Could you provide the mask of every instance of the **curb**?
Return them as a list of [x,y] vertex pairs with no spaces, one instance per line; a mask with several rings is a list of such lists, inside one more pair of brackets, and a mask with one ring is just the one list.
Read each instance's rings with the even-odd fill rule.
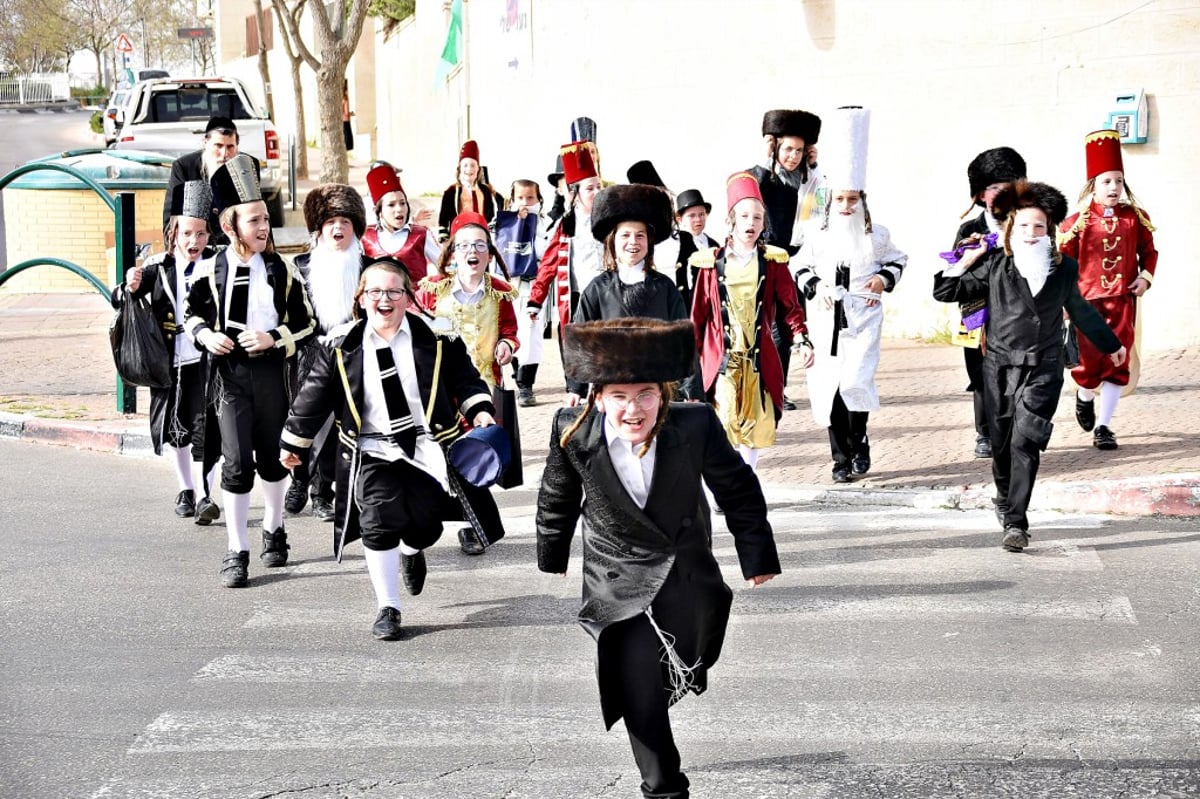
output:
[[[1200,472],[1083,482],[1040,482],[1036,484],[1030,510],[1146,517],[1151,516],[1186,517],[1200,516]],[[814,485],[786,485],[763,483],[771,505],[805,504],[854,507],[904,507],[922,510],[991,510],[993,490],[990,486],[969,486],[918,488],[890,488],[833,487]],[[149,433],[130,430],[107,430],[90,423],[48,419],[0,411],[0,439],[59,446],[137,457],[154,456]]]

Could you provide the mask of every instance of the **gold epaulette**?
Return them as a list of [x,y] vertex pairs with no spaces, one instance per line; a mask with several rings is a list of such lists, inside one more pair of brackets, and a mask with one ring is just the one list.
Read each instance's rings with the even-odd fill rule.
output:
[[1129,204],[1139,221],[1145,226],[1148,231],[1152,233],[1156,231],[1155,225],[1152,225],[1148,217],[1139,206],[1131,203]]
[[767,245],[763,254],[767,260],[777,263],[787,264],[791,258],[785,249],[770,245]]
[[691,255],[688,260],[688,264],[693,267],[700,268],[713,268],[715,264],[717,248],[707,248],[709,249],[699,250]]
[[447,293],[453,281],[440,275],[435,276],[427,276],[421,279],[417,285],[418,289],[437,296],[441,296]]
[[501,278],[490,274],[485,275],[487,293],[500,299],[516,300],[519,296],[519,288],[515,288]]

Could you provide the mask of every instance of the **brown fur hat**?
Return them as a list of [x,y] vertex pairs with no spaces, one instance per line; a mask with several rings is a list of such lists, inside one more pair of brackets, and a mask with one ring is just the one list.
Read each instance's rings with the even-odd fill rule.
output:
[[638,317],[571,324],[563,328],[563,358],[565,375],[570,379],[581,382],[603,384],[672,382],[685,378],[693,372],[697,353],[693,324],[688,320],[665,321]]
[[671,236],[674,222],[674,216],[670,198],[662,189],[643,184],[611,186],[599,192],[593,202],[591,222],[593,235],[597,241],[604,241],[606,237],[622,221],[640,221],[650,226],[649,237],[656,245]]
[[309,233],[317,233],[331,217],[342,216],[350,220],[356,236],[361,239],[366,229],[366,213],[364,201],[359,193],[353,187],[344,184],[326,183],[316,187],[309,192],[304,202],[304,217]]
[[765,112],[762,122],[762,134],[776,137],[795,136],[803,139],[805,145],[812,145],[817,143],[822,124],[820,117],[807,111],[797,110],[778,109]]
[[1042,209],[1052,230],[1061,224],[1068,214],[1068,204],[1066,198],[1058,189],[1044,183],[1019,180],[997,194],[994,203],[997,218],[1003,220],[1023,208],[1035,207]]

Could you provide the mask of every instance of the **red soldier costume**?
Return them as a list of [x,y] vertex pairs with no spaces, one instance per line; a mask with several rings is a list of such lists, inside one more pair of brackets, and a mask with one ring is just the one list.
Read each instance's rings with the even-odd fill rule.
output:
[[[415,286],[428,274],[427,265],[426,242],[430,230],[409,221],[405,226],[409,232],[406,240],[397,251],[390,251],[380,242],[380,229],[384,222],[378,220],[376,225],[365,231],[361,241],[364,254],[369,258],[391,257],[401,262],[408,270]],[[370,170],[366,177],[370,194],[378,216],[380,203],[386,193],[401,192],[407,198],[395,168],[388,164],[380,163]],[[409,212],[411,218],[411,204]]]
[[[1106,208],[1089,199],[1088,207],[1064,221],[1060,227],[1059,246],[1062,252],[1079,262],[1079,292],[1101,315],[1131,354],[1121,367],[1114,366],[1110,358],[1085,338],[1079,338],[1079,365],[1071,371],[1072,379],[1082,388],[1095,390],[1103,381],[1125,386],[1131,383],[1130,365],[1134,352],[1137,297],[1130,292],[1130,285],[1139,277],[1152,283],[1158,258],[1153,239],[1153,228],[1147,215],[1135,205],[1123,203],[1114,208]],[[1108,171],[1124,171],[1118,132],[1102,129],[1085,137],[1085,145],[1088,181]],[[1136,373],[1132,381],[1136,386]]]

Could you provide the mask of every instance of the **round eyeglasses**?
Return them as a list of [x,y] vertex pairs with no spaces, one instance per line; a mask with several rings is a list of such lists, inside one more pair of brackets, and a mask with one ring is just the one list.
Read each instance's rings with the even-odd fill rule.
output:
[[629,405],[633,405],[642,410],[648,410],[660,401],[663,395],[656,391],[643,391],[631,398],[622,396],[608,396],[604,397],[605,402],[611,404],[618,410],[625,410]]
[[402,289],[385,289],[374,288],[366,289],[363,293],[369,299],[376,301],[383,299],[385,296],[390,300],[395,301],[406,295],[406,291]]
[[488,242],[484,240],[477,240],[472,242],[459,242],[454,245],[454,250],[459,253],[466,253],[473,249],[476,253],[483,253],[488,251],[489,247]]

